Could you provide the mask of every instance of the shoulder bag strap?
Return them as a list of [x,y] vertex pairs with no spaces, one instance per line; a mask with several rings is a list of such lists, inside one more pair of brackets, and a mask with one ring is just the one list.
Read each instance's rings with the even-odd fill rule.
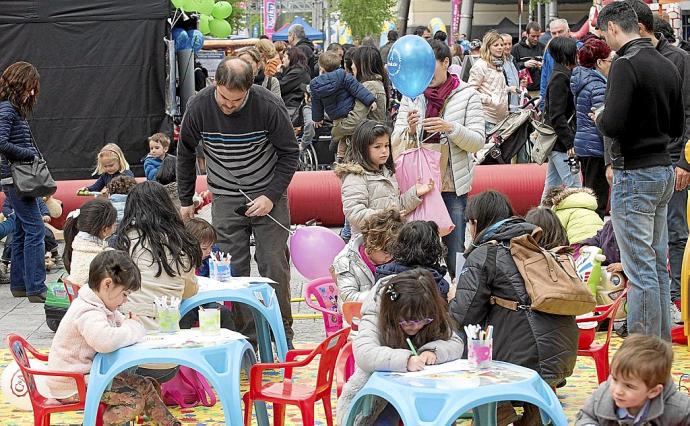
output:
[[39,158],[43,159],[42,153],[41,153],[39,148],[38,147],[32,132],[30,127],[27,121],[27,128],[29,129],[30,137],[32,145],[36,150]]

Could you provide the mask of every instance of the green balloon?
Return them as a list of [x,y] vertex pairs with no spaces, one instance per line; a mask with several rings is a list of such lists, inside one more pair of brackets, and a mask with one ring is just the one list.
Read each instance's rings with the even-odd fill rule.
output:
[[199,30],[205,35],[209,34],[211,30],[210,31],[210,26],[209,24],[212,19],[210,16],[206,15],[201,15],[199,21]]
[[173,4],[175,8],[183,8],[185,3],[185,0],[172,0],[172,4]]
[[214,7],[214,0],[197,0],[197,11],[202,14],[209,15],[210,15]]
[[210,31],[211,35],[217,38],[227,38],[231,34],[232,28],[229,22],[221,19],[214,19],[209,22]]
[[212,12],[213,17],[219,19],[224,19],[230,16],[233,10],[232,6],[229,2],[225,1],[218,1],[214,6]]
[[182,7],[183,10],[188,13],[197,11],[196,10],[197,2],[196,0],[181,0],[179,1],[183,2]]

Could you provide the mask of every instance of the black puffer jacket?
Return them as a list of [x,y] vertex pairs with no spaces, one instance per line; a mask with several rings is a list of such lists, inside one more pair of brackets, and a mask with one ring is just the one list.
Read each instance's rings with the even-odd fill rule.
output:
[[[479,235],[466,255],[467,260],[460,276],[455,299],[450,302],[449,310],[460,326],[472,324],[493,325],[493,359],[508,362],[535,370],[547,383],[554,385],[572,374],[575,363],[578,340],[578,330],[574,317],[548,314],[526,310],[512,311],[489,302],[491,295],[519,302],[524,305],[530,305],[531,301],[525,287],[524,282],[512,258],[508,247],[511,238],[530,233],[536,227],[519,218],[513,218],[494,224]],[[497,240],[499,244],[488,243]]]

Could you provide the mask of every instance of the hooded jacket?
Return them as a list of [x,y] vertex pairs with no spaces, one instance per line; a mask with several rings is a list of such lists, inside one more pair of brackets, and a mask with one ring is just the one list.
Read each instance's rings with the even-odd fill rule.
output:
[[393,261],[379,266],[376,271],[376,283],[383,278],[388,277],[420,267],[421,267],[431,272],[441,294],[443,299],[446,301],[449,290],[449,283],[443,278],[446,273],[446,268],[438,264],[431,267],[427,267],[419,265],[406,265],[395,261]]
[[[678,391],[673,381],[670,377],[661,394],[651,400],[645,419],[636,426],[678,426],[690,424],[690,398]],[[634,425],[630,420],[620,420],[616,412],[616,407],[610,392],[610,379],[600,385],[594,394],[589,397],[585,405],[577,415],[576,426],[592,425],[605,426]]]
[[[536,227],[520,218],[512,218],[496,223],[479,234],[466,254],[466,262],[460,275],[455,298],[450,301],[449,309],[460,329],[467,324],[494,325],[493,359],[508,362],[535,370],[549,385],[554,385],[572,374],[576,359],[579,332],[573,316],[554,315],[530,310],[513,311],[490,303],[490,296],[494,295],[505,299],[517,301],[524,306],[532,304],[524,283],[510,252],[509,245],[512,238],[531,233]],[[496,240],[498,244],[490,243]]]
[[343,118],[354,108],[355,100],[362,102],[365,106],[369,107],[376,101],[376,97],[370,92],[350,74],[346,73],[345,69],[340,68],[333,71],[322,74],[316,77],[311,81],[310,85],[312,100],[312,119],[316,122],[323,120],[325,111],[329,118],[333,120]]
[[[535,59],[539,58],[543,59],[545,47],[542,43],[539,42],[534,46],[529,45],[524,37],[518,44],[514,46],[511,53],[516,67],[519,71],[525,68],[525,62],[531,59]],[[527,91],[534,91],[539,90],[541,78],[541,68],[535,67],[528,69],[533,83],[527,86]]]
[[604,153],[604,146],[603,137],[596,127],[595,123],[591,119],[588,115],[593,108],[597,108],[604,104],[605,94],[607,81],[603,74],[594,69],[578,66],[573,70],[570,83],[571,91],[575,97],[576,115],[576,130],[574,143],[576,155],[580,157],[603,157]]
[[592,190],[588,188],[566,188],[553,199],[553,209],[561,222],[567,234],[570,244],[576,244],[595,236],[599,230],[603,228],[604,224],[602,220],[596,212],[597,204],[596,198]]
[[337,165],[335,173],[342,180],[341,193],[343,208],[346,219],[350,222],[352,229],[352,235],[359,234],[364,222],[370,215],[387,208],[396,208],[406,214],[412,211],[420,205],[422,200],[417,196],[415,186],[413,186],[402,195],[401,194],[394,174],[384,166],[380,173],[376,173],[365,170],[362,166],[352,163],[344,163]]
[[[379,291],[382,287],[381,283],[377,283],[370,293],[362,307],[362,316],[358,328],[358,332],[353,341],[353,350],[356,366],[355,373],[345,385],[337,404],[337,424],[344,424],[344,418],[350,407],[350,403],[359,390],[363,388],[372,373],[377,371],[400,372],[407,372],[407,362],[412,354],[409,349],[394,349],[380,344],[379,335],[378,318],[380,306],[380,296]],[[430,342],[417,348],[418,354],[427,351],[434,351],[437,358],[436,363],[440,364],[461,358],[464,346],[463,340],[454,332],[450,340],[439,340]],[[385,400],[375,397],[368,413],[363,413],[355,419],[354,424],[358,426],[363,425],[371,425],[387,405]]]
[[336,278],[339,295],[338,300],[339,306],[348,301],[364,301],[375,282],[374,275],[360,255],[359,250],[363,243],[363,236],[360,234],[353,237],[347,245],[335,258],[333,262],[333,266]]

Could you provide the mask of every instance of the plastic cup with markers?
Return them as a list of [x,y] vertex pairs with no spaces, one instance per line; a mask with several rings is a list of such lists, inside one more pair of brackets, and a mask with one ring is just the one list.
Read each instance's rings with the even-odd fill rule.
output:
[[492,359],[493,341],[492,337],[493,333],[493,326],[489,326],[485,329],[483,329],[477,325],[469,325],[464,327],[467,335],[468,355],[468,360],[471,367],[477,369],[485,369],[490,367]]
[[209,261],[209,278],[222,282],[228,282],[233,276],[232,272],[231,257],[229,254],[221,252],[215,252],[211,254]]
[[200,307],[198,312],[199,314],[199,327],[201,332],[205,334],[219,334],[221,326],[220,315],[220,310],[213,308],[214,309]]
[[160,332],[175,332],[180,330],[179,326],[180,316],[179,308],[180,298],[164,296],[160,298],[154,298],[154,303],[157,309],[157,319]]

